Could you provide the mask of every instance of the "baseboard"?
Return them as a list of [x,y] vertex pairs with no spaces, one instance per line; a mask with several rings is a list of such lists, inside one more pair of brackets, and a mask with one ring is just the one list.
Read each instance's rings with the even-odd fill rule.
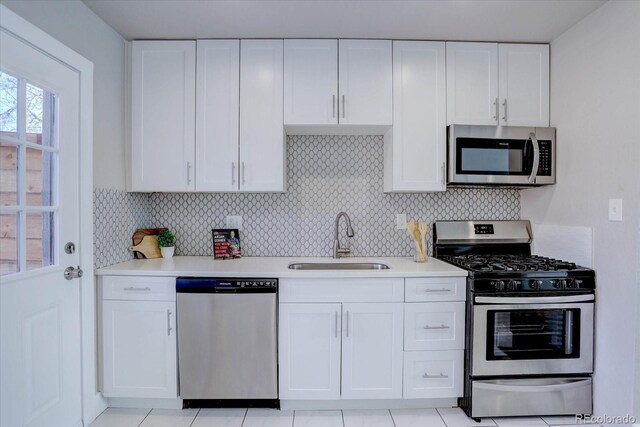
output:
[[108,407],[133,408],[154,409],[183,409],[183,400],[178,398],[173,399],[155,398],[107,398],[107,403]]
[[435,399],[378,399],[356,400],[280,400],[280,408],[283,410],[318,410],[341,409],[423,409],[441,407],[457,407],[457,398],[439,398]]
[[100,393],[96,393],[88,397],[87,395],[83,396],[83,412],[82,416],[84,425],[87,426],[91,424],[107,407],[107,402],[105,398]]

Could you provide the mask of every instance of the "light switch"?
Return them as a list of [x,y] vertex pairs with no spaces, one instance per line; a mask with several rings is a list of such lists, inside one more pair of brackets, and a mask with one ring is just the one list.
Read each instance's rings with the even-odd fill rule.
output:
[[401,230],[403,230],[407,228],[407,215],[405,214],[396,214],[396,229]]
[[609,199],[609,208],[608,217],[609,221],[622,221],[622,199]]
[[226,218],[226,223],[225,225],[227,229],[236,229],[241,230],[243,221],[241,216],[237,216],[229,215]]

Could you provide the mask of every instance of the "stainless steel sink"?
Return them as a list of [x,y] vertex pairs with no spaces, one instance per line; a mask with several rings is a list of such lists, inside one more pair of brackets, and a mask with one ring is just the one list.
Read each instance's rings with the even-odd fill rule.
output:
[[388,265],[380,263],[370,262],[343,262],[339,263],[325,262],[327,263],[319,262],[309,262],[307,263],[295,263],[289,264],[288,268],[294,270],[386,270],[390,268]]

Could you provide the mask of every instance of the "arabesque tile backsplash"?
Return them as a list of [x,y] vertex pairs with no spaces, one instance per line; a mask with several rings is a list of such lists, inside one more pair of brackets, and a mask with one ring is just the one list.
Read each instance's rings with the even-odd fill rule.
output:
[[[96,267],[102,267],[132,258],[127,250],[134,229],[143,226],[168,227],[176,233],[176,255],[212,255],[211,228],[224,228],[226,215],[241,215],[244,225],[240,233],[244,256],[330,256],[333,247],[334,221],[338,212],[345,211],[351,217],[356,236],[348,242],[355,256],[412,256],[412,243],[405,231],[395,229],[395,213],[406,213],[409,220],[443,220],[490,219],[499,220],[520,219],[520,195],[517,189],[451,189],[443,193],[383,194],[383,142],[381,136],[289,136],[287,142],[287,193],[163,193],[141,194],[96,189],[95,193]],[[343,226],[340,234],[343,244],[347,243]]]

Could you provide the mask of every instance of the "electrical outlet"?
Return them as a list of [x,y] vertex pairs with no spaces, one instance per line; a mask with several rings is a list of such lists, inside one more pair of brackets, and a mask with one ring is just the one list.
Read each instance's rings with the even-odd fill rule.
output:
[[401,230],[403,230],[407,228],[407,215],[405,214],[396,214],[396,229]]
[[622,221],[622,199],[609,199],[609,204],[608,221]]
[[236,229],[241,230],[242,228],[243,221],[241,216],[237,216],[229,215],[226,218],[226,223],[225,225],[227,229]]

